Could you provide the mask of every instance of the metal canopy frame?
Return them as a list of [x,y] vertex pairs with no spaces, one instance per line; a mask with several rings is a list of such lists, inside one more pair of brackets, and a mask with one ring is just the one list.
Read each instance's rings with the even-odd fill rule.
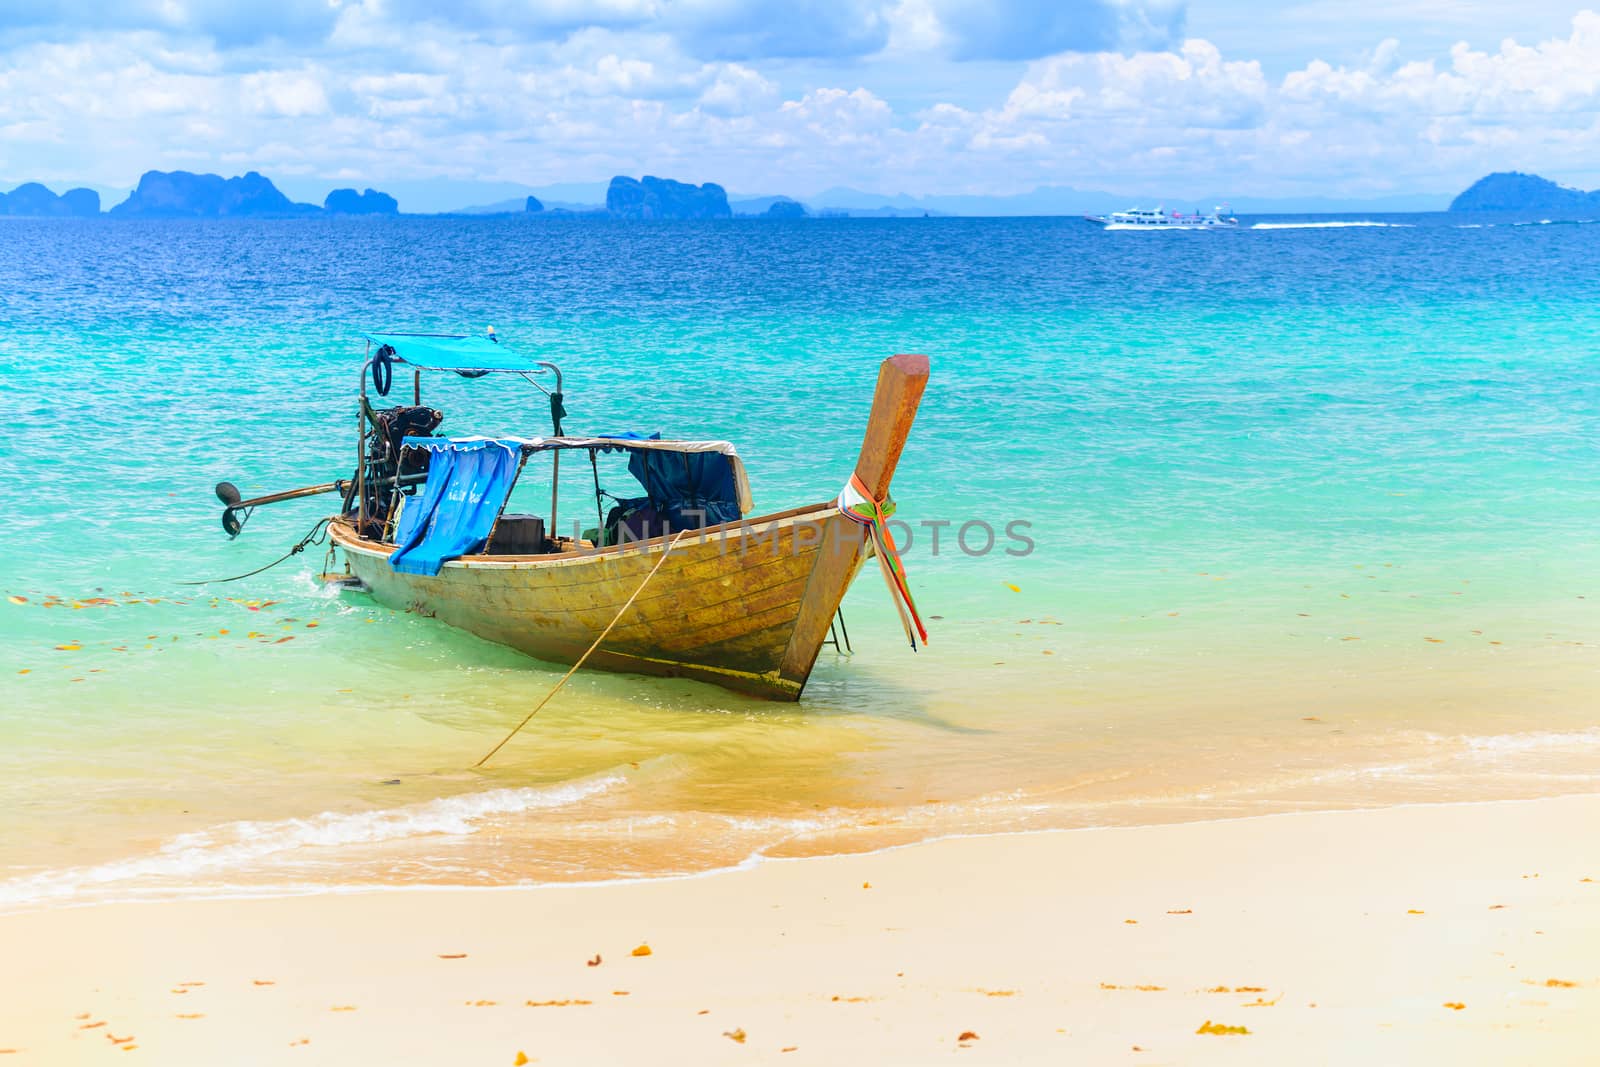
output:
[[[534,370],[503,368],[472,368],[468,374],[455,369],[427,368],[407,363],[413,370],[413,405],[421,406],[421,371],[457,374],[463,377],[476,378],[491,374],[511,374],[521,378],[550,397],[563,392],[562,375],[559,365],[546,361],[533,361]],[[365,457],[369,435],[367,412],[369,408],[366,388],[370,372],[376,360],[373,350],[373,341],[370,336],[365,338],[366,346],[359,379],[356,494],[358,530],[364,530],[367,518],[365,511],[366,485]],[[465,340],[475,335],[459,334],[382,331],[385,336],[403,338]],[[556,451],[553,456],[551,507],[551,529],[555,531],[559,476],[560,452]],[[531,376],[543,371],[553,374],[555,381],[554,390],[547,389]],[[558,421],[553,427],[558,435],[561,430]],[[398,362],[406,363],[402,356]]]

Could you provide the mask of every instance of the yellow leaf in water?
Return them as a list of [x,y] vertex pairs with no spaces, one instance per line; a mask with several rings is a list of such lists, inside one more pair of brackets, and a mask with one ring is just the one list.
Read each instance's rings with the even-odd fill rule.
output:
[[27,603],[27,598],[17,595],[12,595],[7,598],[12,604],[21,605]]
[[1220,1024],[1207,1020],[1197,1029],[1196,1034],[1225,1035],[1246,1035],[1250,1033],[1247,1027]]
[[1006,583],[1006,587],[1013,592],[1020,592],[1020,588],[1016,585],[1011,583]]
[[82,645],[75,643],[56,645],[56,650],[67,651],[76,651],[81,650]]
[[642,943],[631,951],[632,957],[647,957],[652,955],[652,951],[650,947],[647,943]]

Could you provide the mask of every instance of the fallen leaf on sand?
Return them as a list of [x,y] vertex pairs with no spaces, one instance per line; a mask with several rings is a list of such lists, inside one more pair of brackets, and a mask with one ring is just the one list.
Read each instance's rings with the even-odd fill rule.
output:
[[1488,910],[1497,910],[1505,908],[1505,905],[1501,904],[1497,904],[1489,906]]
[[959,1042],[966,1042],[980,1039],[978,1033],[971,1031],[962,1031],[956,1040]]
[[787,1053],[799,1050],[798,1049],[798,1046],[788,1046],[780,1049],[780,1053]]
[[862,1003],[869,1002],[871,998],[859,996],[854,996],[846,997],[839,995],[835,995],[831,997],[831,1002],[856,1003]]
[[179,1019],[190,1020],[204,1018],[204,1013],[189,1013],[187,1014],[177,1014],[175,1017]]
[[189,988],[195,988],[204,986],[206,983],[202,981],[189,981],[177,983],[179,986]]
[[1461,1002],[1444,1002],[1443,1006],[1448,1009],[1457,1011],[1464,1010],[1465,1004]]
[[306,1045],[310,1043],[308,1038],[303,1038],[289,1043],[291,1047]]
[[601,965],[602,961],[601,955],[597,953],[593,959],[587,961],[587,966],[594,967]]
[[73,1017],[78,1020],[83,1020],[91,1018],[91,1013],[81,1013]]
[[253,984],[257,986],[270,986],[276,983],[272,980],[261,980],[253,980]]
[[870,882],[862,882],[862,889],[866,890],[872,888]]
[[137,1044],[125,1044],[121,1046],[121,1051],[130,1051],[138,1048]]
[[613,996],[626,996],[631,995],[630,991],[620,990],[613,990],[612,993]]
[[515,1067],[524,1067],[529,1063],[529,1059],[524,1052],[519,1050],[513,1062]]
[[497,1001],[489,1000],[465,1001],[465,1006],[483,1007],[488,1006],[496,1006]]
[[1247,1027],[1239,1026],[1233,1026],[1215,1023],[1208,1020],[1197,1029],[1196,1034],[1225,1035],[1246,1035],[1250,1033]]
[[103,1020],[84,1024],[79,1027],[79,1029],[92,1029],[104,1026],[107,1024]]
[[1165,912],[1170,915],[1184,915],[1193,914],[1192,909],[1174,909]]
[[122,1037],[113,1036],[109,1031],[106,1034],[107,1039],[114,1044],[125,1044],[134,1040],[133,1035]]
[[702,1009],[697,1012],[697,1015],[706,1015],[710,1013],[710,1009]]
[[566,999],[539,1001],[527,1000],[524,1006],[533,1007],[560,1006],[580,1006],[591,1005],[592,1001],[585,999]]
[[1551,978],[1545,981],[1544,986],[1548,988],[1575,988],[1578,983],[1559,979]]
[[355,1005],[343,1005],[341,1006],[332,1006],[329,1010],[333,1012],[349,1012],[357,1010]]
[[642,943],[631,951],[631,956],[636,957],[647,957],[653,954],[650,946],[646,943]]
[[1407,912],[1408,915],[1420,915],[1424,914],[1424,911],[1420,909],[1408,909]]
[[1132,918],[1124,920],[1124,923],[1130,925],[1135,925],[1139,922]]
[[438,958],[443,959],[466,959],[468,954],[464,953],[456,953],[454,954],[438,954]]
[[978,991],[989,997],[1011,997],[1017,995],[1018,990],[1005,989],[997,990],[979,989]]
[[741,1028],[736,1028],[735,1030],[723,1032],[723,1036],[727,1037],[737,1043],[742,1044],[746,1042],[747,1036],[745,1031]]

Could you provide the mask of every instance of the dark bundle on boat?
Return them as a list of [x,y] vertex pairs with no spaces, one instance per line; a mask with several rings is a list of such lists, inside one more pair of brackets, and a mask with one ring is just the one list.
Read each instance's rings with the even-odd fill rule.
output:
[[368,536],[381,537],[386,516],[391,515],[400,496],[415,494],[420,477],[413,479],[406,476],[426,474],[430,452],[419,449],[403,449],[405,437],[431,437],[445,417],[439,410],[424,406],[404,405],[375,412],[368,406],[363,409],[372,429],[367,439],[364,487],[364,508],[358,509],[352,500],[347,501],[346,512],[352,515],[364,514],[363,532]]

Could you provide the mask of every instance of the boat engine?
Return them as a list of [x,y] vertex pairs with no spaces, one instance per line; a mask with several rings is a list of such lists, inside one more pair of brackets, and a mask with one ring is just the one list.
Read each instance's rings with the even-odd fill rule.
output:
[[442,411],[424,406],[399,406],[368,414],[371,427],[368,435],[363,492],[367,525],[360,531],[363,537],[380,538],[401,496],[413,494],[426,475],[430,453],[424,449],[414,449],[402,455],[402,447],[405,437],[430,437],[444,419]]

